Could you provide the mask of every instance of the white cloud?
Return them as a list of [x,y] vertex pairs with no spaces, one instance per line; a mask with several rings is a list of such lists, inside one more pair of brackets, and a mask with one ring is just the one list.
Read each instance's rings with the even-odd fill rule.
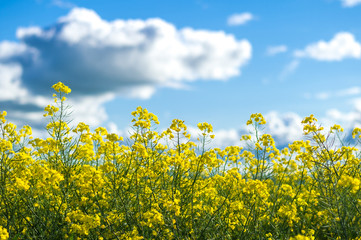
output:
[[297,60],[293,60],[293,61],[286,65],[282,71],[279,76],[280,79],[283,80],[285,79],[295,71],[299,66],[300,62]]
[[358,95],[361,93],[361,88],[356,86],[354,87],[352,87],[335,91],[332,91],[320,92],[313,95],[309,93],[307,93],[305,94],[305,98],[311,99],[312,98],[321,99],[319,100],[324,100],[335,97],[348,97]]
[[332,121],[341,123],[345,127],[349,127],[353,123],[361,120],[361,117],[360,112],[356,111],[352,111],[347,113],[344,113],[336,109],[331,109],[326,112],[326,117],[330,119],[332,119]]
[[27,48],[25,44],[21,44],[7,41],[2,41],[4,42],[0,42],[0,61],[2,60],[9,59],[13,57],[18,56],[24,54],[27,50]]
[[98,126],[105,121],[109,119],[104,106],[104,103],[108,102],[114,99],[114,95],[109,93],[95,97],[93,96],[84,96],[80,98],[69,99],[68,103],[71,107],[72,113],[71,117],[74,119],[74,122],[83,122],[92,126]]
[[288,49],[286,45],[279,45],[277,46],[271,46],[267,48],[267,55],[271,56],[281,53],[287,52]]
[[121,94],[130,98],[135,98],[142,99],[147,100],[145,99],[150,99],[155,92],[156,92],[156,88],[152,86],[139,86],[141,87],[136,87],[128,89],[127,90],[127,91]]
[[[63,82],[73,90],[69,99],[74,107],[74,113],[77,119],[93,124],[100,124],[108,119],[103,104],[117,96],[145,99],[149,98],[160,88],[166,87],[177,88],[185,88],[191,82],[199,80],[224,80],[241,74],[241,68],[250,60],[252,53],[251,44],[246,40],[238,40],[233,35],[220,31],[197,30],[190,28],[177,29],[174,25],[159,18],[143,20],[125,20],[117,19],[113,21],[104,20],[94,11],[83,8],[73,8],[69,14],[61,18],[54,24],[45,28],[34,26],[17,29],[17,37],[21,43],[4,41],[0,43],[0,105],[6,110],[10,110],[14,113],[13,118],[21,123],[21,115],[14,112],[23,111],[26,106],[30,115],[39,114],[50,99],[51,86],[58,81]],[[65,4],[65,1],[54,1],[53,4]],[[28,121],[25,114],[22,121]]]
[[361,113],[361,98],[356,98],[352,100],[352,103],[356,110],[357,111]]
[[247,12],[244,13],[234,14],[230,16],[229,16],[227,21],[228,25],[232,26],[243,25],[250,21],[254,19],[254,17],[251,13]]
[[156,88],[164,86],[173,86],[201,79],[216,80],[224,80],[240,74],[240,70],[248,61],[251,57],[252,46],[247,40],[237,40],[232,36],[221,31],[215,32],[203,30],[195,30],[190,28],[176,29],[174,25],[157,18],[145,20],[117,20],[110,22],[102,19],[94,11],[81,8],[75,8],[66,16],[61,18],[54,26],[44,29],[36,27],[18,29],[17,35],[27,46],[36,49],[39,53],[39,59],[24,66],[23,82],[35,92],[45,91],[44,86],[50,79],[54,82],[63,81],[70,84],[76,94],[90,94],[120,91],[124,93],[124,89],[132,89],[137,88],[144,92],[144,86],[148,89],[147,93],[154,93]]
[[[309,139],[303,135],[303,126],[301,123],[302,119],[307,116],[300,116],[296,113],[286,113],[270,112],[264,115],[267,122],[265,132],[271,134],[274,138],[277,144],[284,146],[296,140],[302,140]],[[337,109],[330,109],[326,112],[324,117],[320,116],[315,116],[318,120],[317,125],[324,127],[324,133],[327,133],[334,124],[340,124],[344,129],[344,136],[349,139],[350,138],[350,134],[355,127],[361,127],[361,98],[355,98],[351,103],[353,107],[353,110],[346,112],[342,112]]]
[[17,29],[16,34],[17,38],[21,39],[27,37],[27,36],[32,37],[30,36],[37,37],[43,37],[48,36],[48,38],[52,37],[54,34],[53,30],[51,33],[53,34],[44,35],[44,33],[40,27],[34,26],[33,26],[25,28],[21,27]]
[[245,144],[244,143],[240,141],[241,135],[239,130],[233,129],[219,129],[221,130],[216,130],[214,133],[215,137],[213,141],[212,142],[212,146],[217,147],[224,148],[228,146],[242,146]]
[[346,7],[353,7],[357,5],[361,4],[361,0],[341,0],[343,6]]
[[321,61],[340,61],[346,58],[352,58],[361,59],[361,44],[355,40],[354,36],[350,33],[346,32],[340,32],[335,35],[329,42],[321,41],[309,45],[303,50],[298,50],[293,54],[297,57],[303,57],[312,58]]
[[320,120],[324,125],[327,130],[334,124],[340,124],[345,130],[345,135],[349,134],[348,138],[351,138],[350,134],[355,127],[361,127],[361,98],[354,98],[348,103],[352,106],[352,110],[348,112],[344,112],[337,109],[330,109],[326,112],[326,116]]
[[350,88],[345,89],[338,91],[337,91],[336,95],[339,96],[348,96],[357,95],[361,93],[361,88],[359,87],[352,87]]
[[302,119],[298,114],[290,112],[282,114],[274,111],[268,113],[264,116],[267,122],[265,132],[271,134],[274,138],[276,142],[281,145],[286,145],[284,144],[290,143],[294,141],[303,139],[303,128],[301,123]]
[[110,122],[108,123],[108,127],[107,129],[109,133],[115,133],[119,135],[121,135],[122,131],[120,130],[119,129],[119,128],[116,123],[112,122]]
[[22,69],[20,65],[12,63],[13,64],[1,64],[0,62],[0,101],[5,100],[15,100],[23,97],[27,95],[28,94],[26,89],[24,89],[21,85],[21,81]]

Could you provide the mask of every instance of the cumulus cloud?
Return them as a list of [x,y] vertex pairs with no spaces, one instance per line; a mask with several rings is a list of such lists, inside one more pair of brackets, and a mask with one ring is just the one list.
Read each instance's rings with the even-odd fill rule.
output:
[[230,26],[234,26],[243,25],[250,21],[254,19],[254,17],[251,13],[247,12],[244,13],[234,14],[228,17],[227,24]]
[[286,52],[287,52],[288,49],[286,45],[279,45],[277,46],[271,46],[267,48],[267,52],[266,50],[267,55],[271,56]]
[[359,97],[360,98],[356,98],[351,101],[354,106],[356,110],[357,111],[361,113],[361,98]]
[[[108,21],[101,18],[95,11],[83,8],[73,8],[67,16],[59,18],[57,22],[45,28],[34,26],[17,29],[17,37],[20,43],[6,41],[0,42],[0,101],[1,105],[8,109],[7,104],[11,102],[13,108],[26,104],[34,109],[42,108],[48,103],[50,88],[54,83],[61,81],[72,88],[71,100],[74,106],[80,109],[79,117],[84,117],[94,123],[99,123],[107,118],[103,104],[117,96],[145,99],[149,98],[160,88],[166,87],[177,88],[183,88],[195,80],[224,80],[241,74],[241,68],[251,59],[252,45],[246,40],[237,40],[233,35],[220,31],[197,30],[190,28],[177,29],[174,25],[159,18],[155,18],[144,20],[127,20],[117,19],[113,21]],[[63,1],[54,1],[53,3],[60,4],[67,3]]]
[[329,42],[321,41],[306,46],[304,50],[298,50],[293,53],[297,57],[303,57],[310,58],[321,61],[339,61],[343,60],[347,58],[352,58],[361,59],[361,44],[355,40],[355,37],[351,33],[345,32],[340,32],[335,35]]
[[265,131],[273,136],[276,142],[280,145],[285,145],[294,141],[297,140],[303,139],[303,127],[301,123],[303,118],[297,114],[292,112],[284,113],[280,113],[273,111],[268,113],[264,116],[267,122]]
[[2,64],[0,63],[0,101],[3,100],[15,100],[23,97],[27,94],[27,90],[22,87],[21,84],[22,67],[19,65],[15,63],[6,64]]
[[0,43],[0,61],[3,60],[3,61],[6,60],[11,59],[17,56],[22,55],[28,50],[25,44],[21,44],[13,42],[5,41],[1,42]]
[[336,122],[340,123],[345,127],[350,127],[354,126],[355,123],[360,121],[361,119],[361,112],[356,109],[354,111],[348,112],[345,113],[340,111],[337,109],[331,109],[326,112],[326,114],[327,118],[331,119]]
[[[117,20],[110,22],[103,20],[93,11],[87,9],[75,8],[66,16],[61,18],[54,26],[45,29],[35,28],[23,28],[18,30],[17,36],[28,46],[38,50],[40,57],[34,62],[27,64],[23,64],[24,70],[23,79],[25,85],[36,93],[45,91],[44,85],[50,80],[70,82],[75,94],[96,94],[108,92],[122,91],[127,88],[147,87],[146,95],[150,93],[150,87],[168,86],[172,83],[187,82],[203,79],[223,80],[240,74],[240,68],[251,58],[251,44],[245,40],[237,41],[233,35],[228,35],[223,32],[215,32],[186,28],[178,30],[175,26],[160,19],[136,20]],[[34,85],[34,81],[40,83]]]
[[361,0],[341,0],[342,4],[342,6],[347,7],[353,7],[357,5],[361,4]]
[[107,102],[111,100],[116,96],[110,93],[95,97],[89,96],[85,96],[80,99],[76,98],[77,99],[69,99],[69,105],[71,106],[72,116],[78,121],[84,122],[92,126],[99,126],[100,124],[108,119],[104,105]]

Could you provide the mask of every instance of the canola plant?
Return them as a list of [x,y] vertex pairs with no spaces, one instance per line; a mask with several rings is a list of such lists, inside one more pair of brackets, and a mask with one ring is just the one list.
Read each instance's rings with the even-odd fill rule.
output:
[[[33,138],[31,128],[26,125],[18,131],[16,126],[6,120],[6,112],[0,113],[0,239],[222,239],[361,239],[361,162],[359,152],[356,146],[345,146],[342,142],[335,148],[329,141],[339,136],[343,130],[339,125],[333,125],[327,135],[312,114],[303,120],[304,132],[310,139],[296,141],[279,151],[271,135],[262,133],[261,128],[266,122],[261,114],[252,114],[247,124],[254,126],[255,134],[242,136],[241,140],[249,143],[252,148],[244,149],[238,146],[229,146],[224,149],[215,148],[207,149],[207,142],[214,138],[212,126],[206,122],[198,124],[200,135],[197,141],[192,141],[183,120],[175,119],[167,130],[159,132],[153,130],[158,123],[158,117],[139,106],[133,113],[133,130],[127,143],[123,138],[100,127],[92,131],[85,122],[71,128],[65,96],[71,92],[70,88],[59,82],[53,86],[55,91],[53,104],[46,107],[44,116],[50,120],[47,126],[49,137],[45,139]],[[355,128],[352,136],[359,142],[361,129]]]

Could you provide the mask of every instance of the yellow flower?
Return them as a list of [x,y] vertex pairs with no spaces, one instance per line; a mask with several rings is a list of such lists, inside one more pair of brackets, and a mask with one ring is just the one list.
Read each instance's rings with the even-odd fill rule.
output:
[[1,225],[0,227],[0,240],[5,240],[9,239],[9,234],[6,228],[3,228]]
[[305,117],[302,121],[301,123],[305,124],[309,124],[314,122],[318,120],[313,116],[315,115],[311,114],[309,117]]
[[199,129],[205,133],[209,133],[213,132],[213,128],[211,124],[204,122],[202,123],[198,123],[197,125]]
[[49,106],[45,107],[45,109],[44,109],[47,113],[43,115],[44,117],[49,116],[53,116],[54,114],[55,113],[60,109],[54,106],[48,105]]
[[334,126],[330,127],[330,133],[334,132],[332,131],[334,130],[342,132],[345,130],[339,125],[335,124]]
[[260,125],[262,125],[266,124],[266,122],[262,114],[260,113],[254,113],[256,114],[251,114],[250,118],[247,122],[247,125],[252,125],[250,124],[256,123]]
[[4,110],[2,113],[0,111],[0,121],[3,123],[7,122],[6,121],[5,117],[7,114],[6,110],[5,112]]
[[358,135],[359,135],[359,137],[361,137],[361,135],[358,134],[360,134],[361,132],[361,128],[355,128],[352,133],[352,137],[355,138],[357,134]]
[[60,93],[61,92],[67,94],[69,94],[71,91],[71,89],[67,86],[62,83],[63,82],[58,82],[58,83],[53,85],[52,88],[58,92]]

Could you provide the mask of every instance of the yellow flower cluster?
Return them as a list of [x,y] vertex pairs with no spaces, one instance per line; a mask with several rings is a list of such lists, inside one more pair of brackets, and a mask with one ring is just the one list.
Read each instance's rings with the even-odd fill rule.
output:
[[359,178],[354,178],[350,176],[346,175],[342,175],[338,182],[338,186],[346,188],[349,188],[350,193],[357,193],[359,191],[361,184],[361,182]]
[[339,125],[335,124],[334,126],[330,127],[330,133],[333,133],[333,129],[334,130],[342,132],[345,130]]
[[[211,124],[204,122],[202,123],[198,123],[198,127],[202,132],[202,134],[204,137],[208,135],[207,134],[213,133],[213,126]],[[212,140],[215,136],[214,134],[210,134],[212,135],[209,135]],[[190,137],[191,136],[187,137],[190,138]]]
[[250,118],[247,122],[247,125],[251,125],[256,123],[260,125],[262,125],[266,124],[266,122],[264,118],[261,113],[254,113],[256,114],[251,114]]
[[1,112],[0,113],[0,119],[1,123],[5,124],[4,123],[6,122],[5,118],[7,114],[7,112],[5,111]]
[[99,215],[92,216],[92,215],[84,213],[80,210],[76,210],[69,213],[68,214],[65,220],[67,222],[71,224],[70,230],[69,234],[76,233],[80,235],[87,236],[89,235],[89,231],[100,226],[101,220],[99,216]]
[[7,240],[9,237],[9,235],[5,227],[4,229],[1,225],[0,228],[0,240]]
[[48,112],[43,115],[45,117],[49,116],[53,116],[54,114],[55,113],[60,109],[54,106],[48,105],[49,106],[45,107],[45,111]]
[[58,82],[58,83],[53,85],[52,88],[59,93],[63,93],[68,94],[71,92],[71,89],[67,86],[62,83],[63,82]]
[[361,135],[359,135],[361,133],[361,129],[359,128],[355,128],[352,133],[352,137],[355,138],[358,134],[360,139],[361,137]]
[[[157,117],[140,106],[133,113],[133,131],[128,141],[102,127],[93,130],[85,122],[72,127],[64,116],[68,114],[63,95],[70,93],[70,89],[60,82],[52,87],[59,93],[54,95],[56,106],[49,105],[44,109],[50,121],[47,127],[49,137],[45,139],[31,138],[31,127],[25,126],[18,131],[15,125],[6,121],[6,111],[0,114],[0,239],[156,239],[280,239],[304,240],[323,239],[358,239],[361,234],[361,160],[357,148],[345,146],[331,147],[329,142],[336,133],[338,138],[343,129],[337,125],[331,127],[329,136],[324,135],[322,127],[316,126],[317,119],[312,115],[303,120],[304,132],[313,141],[295,141],[282,149],[278,149],[272,136],[258,128],[267,122],[260,113],[252,114],[247,124],[253,125],[256,135],[243,135],[241,141],[247,141],[249,147],[245,149],[237,146],[209,149],[207,143],[214,137],[212,125],[205,123],[197,124],[203,138],[194,142],[183,120],[174,119],[168,129],[161,133],[153,131],[155,124],[159,124]],[[359,135],[361,130],[355,128],[353,135]]]

